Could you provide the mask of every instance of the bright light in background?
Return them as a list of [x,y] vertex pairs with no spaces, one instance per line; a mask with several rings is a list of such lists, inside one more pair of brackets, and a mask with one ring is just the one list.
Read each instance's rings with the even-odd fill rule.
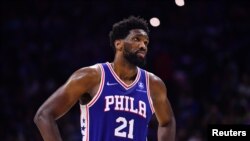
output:
[[184,6],[185,2],[184,4],[184,0],[175,0],[176,5],[179,6]]
[[158,27],[160,24],[160,20],[156,17],[154,17],[150,19],[150,24],[154,27]]

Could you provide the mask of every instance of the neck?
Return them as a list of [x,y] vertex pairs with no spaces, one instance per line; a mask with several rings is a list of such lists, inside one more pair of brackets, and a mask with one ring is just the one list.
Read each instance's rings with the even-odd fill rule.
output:
[[124,81],[133,81],[135,78],[137,74],[137,66],[134,65],[130,63],[126,60],[125,59],[121,59],[115,58],[114,62],[111,63],[111,65],[113,69],[119,78]]

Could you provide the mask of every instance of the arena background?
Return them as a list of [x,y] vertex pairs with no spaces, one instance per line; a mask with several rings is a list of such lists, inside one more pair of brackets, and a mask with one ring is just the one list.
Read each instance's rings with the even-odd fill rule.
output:
[[[153,17],[158,17],[161,22],[159,27],[150,27],[150,41],[147,68],[162,78],[168,87],[168,95],[173,107],[177,123],[177,141],[201,141],[206,140],[206,125],[215,123],[224,124],[250,124],[250,23],[250,2],[246,0],[186,0],[184,6],[180,7],[175,4],[174,0],[155,1],[137,0],[93,1],[49,0],[24,0],[20,1],[8,0],[1,0],[1,38],[0,61],[0,105],[1,109],[0,124],[0,136],[2,141],[43,141],[33,121],[34,114],[40,105],[61,85],[65,82],[71,73],[79,68],[101,62],[112,61],[113,53],[109,43],[108,34],[113,23],[131,15],[140,16],[148,20]],[[59,125],[64,141],[80,141],[79,106],[77,103],[64,117],[58,120]],[[152,122],[149,127],[149,141],[155,140],[157,122]]]

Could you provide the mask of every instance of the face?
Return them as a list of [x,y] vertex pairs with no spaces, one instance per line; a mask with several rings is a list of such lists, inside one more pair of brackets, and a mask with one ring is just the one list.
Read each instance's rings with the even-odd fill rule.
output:
[[123,52],[124,58],[126,58],[130,63],[140,67],[143,67],[146,63],[146,57],[148,49],[147,47],[149,42],[149,39],[147,34],[144,30],[138,29],[135,29],[131,30],[128,36],[123,40],[124,42]]

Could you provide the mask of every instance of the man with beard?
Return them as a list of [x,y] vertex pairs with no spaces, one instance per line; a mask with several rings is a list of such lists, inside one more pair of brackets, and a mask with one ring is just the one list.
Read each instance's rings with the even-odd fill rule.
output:
[[113,62],[99,63],[92,66],[82,68],[74,72],[67,81],[44,102],[38,110],[35,116],[34,121],[39,129],[42,136],[45,141],[61,141],[62,139],[55,121],[62,116],[79,100],[81,114],[80,119],[81,125],[82,141],[147,141],[147,128],[153,113],[156,117],[158,122],[158,141],[175,141],[175,120],[171,105],[167,97],[167,90],[163,81],[155,75],[141,68],[145,63],[146,55],[148,50],[149,36],[148,38],[149,31],[147,22],[141,18],[132,16],[114,24],[110,36],[110,42],[115,52],[115,56]]

